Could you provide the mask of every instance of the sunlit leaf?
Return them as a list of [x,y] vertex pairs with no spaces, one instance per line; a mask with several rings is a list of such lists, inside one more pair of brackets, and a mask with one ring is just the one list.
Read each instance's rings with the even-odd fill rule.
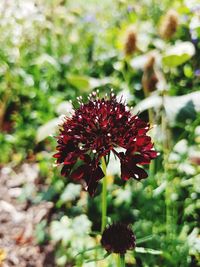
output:
[[142,253],[146,254],[159,255],[163,254],[163,252],[162,251],[148,248],[140,247],[136,247],[135,250],[137,253]]
[[196,91],[186,95],[180,96],[175,96],[171,97],[167,96],[162,99],[162,97],[157,95],[154,95],[147,98],[138,103],[134,108],[133,111],[134,114],[148,110],[150,108],[157,110],[161,108],[163,103],[166,113],[167,116],[170,124],[173,125],[178,121],[179,122],[183,122],[187,119],[195,119],[197,112],[200,112],[200,92]]
[[103,86],[107,84],[111,83],[111,82],[110,78],[104,77],[106,78],[99,79],[86,76],[76,75],[70,74],[66,76],[69,83],[78,89],[82,90],[83,91],[88,91],[98,87]]
[[66,187],[64,191],[63,192],[60,197],[62,201],[63,202],[72,201],[76,199],[80,194],[81,189],[81,185],[77,184],[69,183]]
[[156,95],[153,95],[151,96],[147,98],[146,98],[138,103],[133,109],[133,111],[132,109],[133,114],[137,114],[138,112],[142,112],[151,108],[157,109],[161,107],[162,103],[162,98],[160,96]]
[[64,101],[62,102],[56,107],[56,111],[58,115],[64,115],[62,114],[67,115],[71,115],[73,112],[73,108],[72,103],[71,103],[68,101]]
[[92,224],[91,222],[85,214],[82,214],[78,216],[73,219],[73,223],[72,228],[73,228],[75,233],[76,233],[78,237],[83,236],[90,232]]
[[163,56],[163,62],[164,66],[171,67],[176,67],[186,62],[187,61],[195,54],[195,50],[194,45],[190,42],[179,42],[172,47],[168,48],[164,55]]
[[189,94],[181,96],[170,97],[166,97],[164,103],[166,112],[168,119],[172,125],[176,123],[176,121],[183,122],[187,119],[195,119],[196,117],[197,112],[200,112],[200,92],[194,92]]
[[81,251],[77,254],[74,256],[76,257],[89,251],[96,250],[96,249],[100,249],[102,247],[100,246],[95,246],[93,247],[92,247],[85,249]]
[[143,69],[145,65],[148,60],[148,56],[146,53],[145,55],[141,55],[133,58],[130,62],[131,67],[135,69]]
[[140,244],[150,240],[155,236],[152,235],[147,236],[142,238],[137,239],[137,244]]
[[56,59],[52,56],[48,54],[43,54],[37,58],[34,62],[34,64],[41,66],[45,64],[49,64],[56,68],[57,69],[61,68],[60,67]]
[[57,241],[65,240],[64,241],[66,245],[71,239],[73,235],[73,232],[71,228],[71,223],[70,219],[66,216],[63,216],[60,221],[53,221],[51,224],[50,228],[50,232],[52,240]]
[[93,259],[86,261],[86,263],[93,262],[101,261],[107,258],[110,254],[111,253],[107,253],[101,258]]
[[199,254],[200,252],[200,241],[199,230],[198,228],[194,228],[190,234],[189,234],[188,238],[188,242],[190,249],[190,254],[195,255],[195,254]]
[[38,143],[42,141],[49,136],[55,134],[58,129],[59,129],[59,124],[60,126],[63,122],[63,118],[61,115],[61,117],[50,120],[50,121],[43,125],[38,128],[36,136],[36,142],[38,142]]
[[89,77],[76,75],[69,74],[68,76],[67,74],[67,79],[70,84],[79,89],[86,91],[90,89],[90,86]]

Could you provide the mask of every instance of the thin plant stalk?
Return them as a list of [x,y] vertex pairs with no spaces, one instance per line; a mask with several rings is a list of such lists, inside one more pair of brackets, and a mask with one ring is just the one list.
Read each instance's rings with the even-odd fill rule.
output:
[[[149,122],[152,127],[154,123],[154,116],[153,111],[150,107],[148,110],[148,112]],[[149,172],[151,178],[154,174],[155,172],[155,161],[152,161],[149,166]],[[149,93],[143,86],[143,90],[145,98],[145,99],[149,97]]]
[[117,265],[118,263],[117,267],[125,267],[125,255],[123,254],[119,254],[118,256],[118,260]]
[[[154,118],[153,111],[150,107],[148,110],[148,114],[150,125],[153,125],[154,123]],[[143,89],[145,98],[146,100],[149,96],[150,95],[148,91],[143,87]]]
[[169,142],[168,136],[168,132],[166,118],[163,110],[162,115],[162,121],[163,135],[165,132],[165,140],[163,140],[163,161],[165,177],[166,184],[165,193],[166,214],[166,233],[168,237],[171,236],[171,226],[172,222],[171,205],[171,200],[170,202],[171,194],[171,184],[169,181],[169,172],[168,163],[169,151],[168,140]]
[[166,214],[166,234],[169,239],[172,237],[173,233],[172,234],[172,229],[174,229],[174,218],[172,212],[173,211],[171,203],[171,190],[172,190],[171,186],[171,182],[169,181],[170,177],[169,178],[170,172],[169,165],[168,161],[169,161],[170,148],[171,146],[170,141],[171,139],[170,132],[166,115],[164,108],[164,94],[162,97],[163,107],[162,114],[161,123],[163,138],[163,163],[164,171],[165,175],[164,175],[166,183],[165,194]]
[[102,169],[104,173],[105,177],[103,179],[102,197],[102,210],[101,227],[101,231],[102,233],[105,228],[107,219],[107,217],[106,219],[107,215],[107,181],[106,164],[105,159],[106,158],[102,157]]

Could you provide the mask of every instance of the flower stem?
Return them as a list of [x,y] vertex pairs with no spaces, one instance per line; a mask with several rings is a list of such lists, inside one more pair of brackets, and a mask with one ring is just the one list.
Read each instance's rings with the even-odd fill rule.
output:
[[119,254],[118,257],[118,267],[125,267],[125,255],[123,254]]
[[[148,111],[149,122],[151,127],[153,126],[154,122],[154,116],[153,109],[151,108],[149,108]],[[155,172],[155,161],[152,161],[149,166],[149,171],[150,177],[153,177]],[[143,86],[143,90],[144,94],[146,100],[150,95],[146,88],[144,87]]]
[[107,183],[106,164],[105,159],[106,158],[102,157],[102,169],[104,173],[105,177],[104,176],[103,181],[102,198],[102,212],[101,227],[101,231],[102,233],[106,225],[106,221],[107,209]]

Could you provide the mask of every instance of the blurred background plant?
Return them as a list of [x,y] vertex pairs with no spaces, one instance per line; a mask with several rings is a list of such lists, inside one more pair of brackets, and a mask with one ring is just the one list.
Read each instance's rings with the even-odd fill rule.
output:
[[[86,250],[99,245],[100,221],[100,195],[91,199],[79,186],[61,178],[59,171],[53,167],[54,162],[52,158],[56,143],[52,135],[56,135],[57,125],[62,122],[62,116],[73,113],[71,100],[76,104],[76,97],[81,95],[86,101],[88,93],[97,88],[102,96],[112,88],[119,96],[123,95],[129,105],[133,107],[133,113],[140,112],[141,117],[153,126],[151,132],[156,148],[161,154],[151,165],[149,171],[150,177],[142,183],[130,181],[125,185],[119,178],[118,165],[114,159],[110,160],[108,188],[108,211],[111,221],[120,221],[133,224],[133,229],[138,240],[143,240],[140,248],[127,256],[127,266],[192,266],[200,266],[199,212],[200,204],[198,198],[200,191],[200,63],[200,6],[198,0],[186,1],[179,0],[171,1],[130,1],[126,0],[108,1],[87,0],[87,6],[84,1],[42,0],[2,0],[0,7],[0,133],[1,152],[0,157],[1,176],[7,175],[6,182],[22,168],[29,166],[28,174],[24,175],[21,191],[13,195],[20,203],[24,202],[28,205],[51,202],[53,206],[47,218],[38,221],[34,236],[39,245],[53,243],[55,254],[55,266],[115,266],[115,259],[109,256],[106,260],[86,263],[88,261],[102,258],[105,253],[102,249]],[[23,176],[20,171],[18,178]]]

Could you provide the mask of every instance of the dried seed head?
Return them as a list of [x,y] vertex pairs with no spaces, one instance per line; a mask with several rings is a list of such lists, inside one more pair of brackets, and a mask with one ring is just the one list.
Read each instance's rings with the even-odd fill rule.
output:
[[130,26],[127,30],[126,33],[124,45],[124,51],[125,55],[127,55],[128,56],[133,54],[137,49],[137,35],[135,29],[135,27],[134,26]]
[[159,31],[162,38],[165,39],[169,40],[174,35],[177,30],[178,24],[178,13],[174,10],[169,10],[164,17],[162,23],[161,23]]
[[145,91],[150,92],[156,90],[156,86],[158,82],[158,78],[154,67],[155,65],[155,57],[152,55],[150,55],[144,67],[144,72],[142,78],[142,85]]

